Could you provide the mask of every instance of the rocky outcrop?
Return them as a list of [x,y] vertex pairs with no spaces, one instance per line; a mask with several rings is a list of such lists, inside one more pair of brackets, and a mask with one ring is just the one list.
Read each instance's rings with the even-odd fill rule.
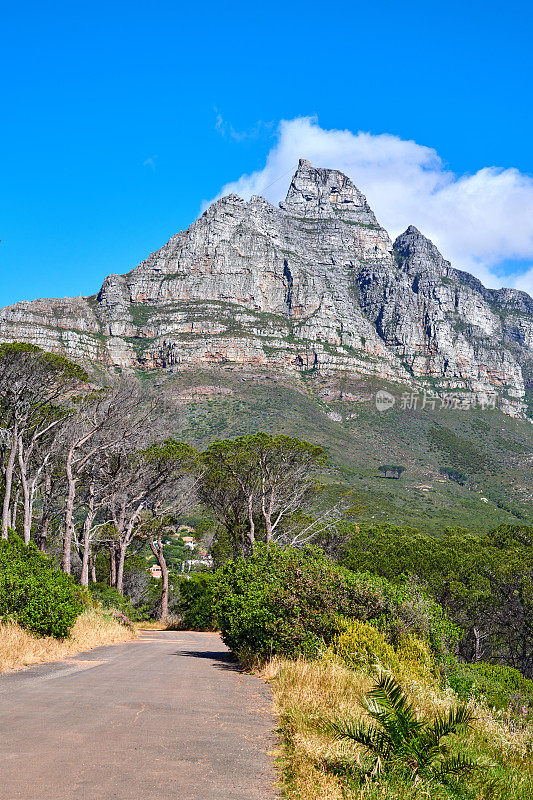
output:
[[[393,273],[386,270],[362,269],[359,279],[361,306],[390,350],[397,354],[410,373],[417,379],[431,378],[439,389],[453,388],[474,391],[499,390],[518,400],[525,396],[525,380],[523,370],[531,360],[531,347],[518,348],[510,345],[506,329],[515,327],[521,321],[514,305],[504,307],[497,293],[476,286],[475,281],[465,281],[461,272],[455,270],[443,258],[435,246],[411,225],[393,244],[397,268]],[[529,331],[533,326],[533,317],[529,315]]]
[[298,218],[332,219],[336,216],[345,222],[379,228],[377,221],[364,196],[345,175],[335,170],[315,168],[306,159],[301,159],[297,170],[291,182],[285,201],[280,203],[280,208],[289,215]]
[[22,303],[0,310],[0,338],[29,341],[81,361],[131,369],[157,370],[217,362],[266,365],[285,370],[365,374],[444,392],[451,391],[498,393],[512,413],[521,413],[526,389],[533,381],[533,300],[525,293],[512,290],[489,290],[473,277],[453,268],[413,225],[393,243],[377,221],[364,196],[344,174],[334,170],[318,169],[301,159],[285,200],[278,209],[259,196],[246,201],[232,194],[213,204],[188,230],[177,234],[127,275],[109,275],[96,297]]

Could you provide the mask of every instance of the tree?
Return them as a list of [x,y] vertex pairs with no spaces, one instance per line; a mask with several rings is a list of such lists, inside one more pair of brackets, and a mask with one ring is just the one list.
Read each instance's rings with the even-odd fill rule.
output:
[[503,662],[511,665],[528,677],[533,677],[533,528],[525,526],[508,526],[502,525],[483,536],[477,552],[479,560],[479,571],[483,581],[484,592],[480,597],[475,607],[470,606],[470,613],[476,624],[470,627],[474,641],[474,654],[470,648],[469,656],[475,660],[479,657],[476,651],[480,648],[482,654],[488,654],[491,661]]
[[255,527],[256,505],[259,492],[255,453],[250,449],[246,436],[239,439],[214,442],[200,457],[199,497],[215,514],[219,522],[225,530],[232,544],[234,555],[251,551],[255,542]]
[[440,538],[390,525],[354,528],[341,562],[353,570],[368,570],[394,581],[403,575],[416,575],[465,633],[460,645],[460,655],[468,661],[486,660],[511,665],[528,677],[533,676],[533,529],[526,526],[502,526],[480,536],[460,529],[446,529]]
[[38,484],[36,500],[40,506],[40,511],[34,533],[36,544],[42,552],[46,552],[51,539],[56,537],[61,528],[64,515],[64,494],[65,482],[63,452],[63,425],[67,424],[68,418],[65,418],[59,427],[54,430],[54,442],[50,450],[50,457],[44,467]]
[[459,470],[452,468],[447,467],[443,467],[439,469],[440,474],[444,475],[453,481],[460,485],[464,485],[467,481],[466,475]]
[[252,551],[258,535],[268,543],[282,537],[283,526],[291,516],[297,514],[310,500],[319,488],[313,474],[325,461],[324,452],[321,448],[299,439],[282,435],[274,436],[260,432],[254,435],[216,442],[201,455],[203,474],[200,484],[201,498],[214,512],[232,542],[235,553],[248,553]]
[[92,547],[96,541],[104,539],[110,540],[114,543],[116,539],[116,532],[108,518],[107,508],[108,496],[108,487],[103,479],[101,465],[94,464],[92,470],[87,470],[87,474],[83,475],[83,483],[79,505],[78,510],[82,530],[76,540],[76,545],[81,561],[81,570],[80,581],[81,585],[87,587],[89,583],[89,566],[92,559]]
[[68,410],[51,405],[47,410],[47,416],[51,423],[47,429],[42,430],[41,435],[33,435],[25,448],[24,436],[19,439],[18,460],[18,475],[19,485],[22,490],[23,516],[23,537],[26,544],[29,542],[32,530],[35,501],[40,493],[42,499],[44,521],[47,525],[46,514],[48,510],[45,497],[52,492],[51,481],[60,448],[64,425],[68,416]]
[[261,511],[265,527],[265,538],[267,543],[273,540],[287,518],[302,508],[316,492],[318,484],[313,476],[317,468],[325,464],[325,455],[323,449],[300,439],[283,435],[272,436],[264,433],[260,433],[248,438],[248,446],[256,455],[259,478]]
[[373,760],[371,767],[366,771],[366,776],[374,778],[380,777],[388,768],[397,767],[404,768],[416,781],[423,777],[439,779],[449,774],[459,774],[481,767],[480,763],[459,755],[452,755],[448,746],[443,740],[466,729],[475,720],[472,711],[464,704],[450,710],[445,714],[437,713],[433,719],[420,716],[394,677],[382,674],[372,690],[366,694],[363,706],[370,720],[369,724],[350,717],[331,722],[323,726],[325,730],[339,740],[350,741],[362,747]]
[[153,445],[139,455],[139,470],[154,478],[148,480],[149,490],[144,504],[146,508],[132,532],[132,536],[141,536],[146,539],[162,571],[161,617],[163,621],[168,615],[168,569],[164,549],[164,536],[176,532],[176,524],[180,516],[189,511],[196,501],[196,490],[198,482],[197,452],[187,444],[170,439],[159,445]]
[[169,572],[164,550],[164,537],[175,532],[175,526],[173,517],[168,514],[158,516],[152,515],[143,527],[146,532],[145,534],[150,548],[161,570],[161,579],[162,581],[160,619],[165,620],[168,616],[169,586]]
[[235,465],[231,463],[236,449],[231,441],[215,442],[200,457],[198,494],[200,499],[214,515],[224,534],[234,558],[249,552],[255,539],[255,524],[250,530],[249,509],[247,493],[242,484],[234,475]]
[[41,468],[48,448],[42,446],[44,438],[61,422],[73,391],[78,390],[87,380],[87,374],[81,367],[58,355],[48,353],[33,345],[18,343],[0,345],[0,416],[3,436],[4,456],[2,463],[5,490],[2,511],[2,538],[6,539],[10,518],[13,480],[15,465],[18,459],[22,489],[24,513],[23,527],[25,543],[29,543],[35,483],[42,471],[38,467],[37,478],[32,482],[28,477],[29,462],[41,446],[40,456]]
[[130,449],[131,442],[127,442],[125,447],[123,442],[119,447],[106,453],[102,470],[106,491],[107,508],[110,520],[113,524],[114,536],[110,543],[110,557],[111,585],[116,587],[122,594],[124,566],[127,550],[134,538],[135,528],[145,504],[152,480],[157,478],[152,471],[148,472],[142,468],[142,457]]
[[392,478],[399,479],[404,471],[405,471],[405,467],[398,465],[382,465],[378,467],[378,471],[382,473],[384,477],[388,478]]
[[65,505],[65,525],[63,549],[63,570],[69,574],[71,570],[71,551],[74,534],[74,519],[77,485],[84,472],[95,458],[101,458],[103,454],[124,447],[124,443],[147,431],[151,431],[156,403],[154,396],[145,390],[138,381],[121,379],[114,382],[102,389],[93,391],[78,399],[74,412],[69,419],[69,425],[65,437],[65,469],[67,489]]
[[137,534],[137,526],[140,521],[143,510],[150,510],[153,517],[165,516],[171,511],[179,515],[190,507],[196,484],[194,469],[196,462],[196,451],[188,445],[172,439],[167,439],[159,444],[155,443],[144,449],[134,453],[118,453],[110,460],[114,469],[108,503],[112,520],[117,531],[118,561],[116,567],[116,587],[122,594],[124,562],[128,548]]

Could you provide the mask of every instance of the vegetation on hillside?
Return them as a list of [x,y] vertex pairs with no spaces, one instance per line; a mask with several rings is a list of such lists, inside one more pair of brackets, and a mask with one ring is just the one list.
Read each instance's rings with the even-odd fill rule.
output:
[[348,526],[348,540],[341,550],[340,557],[343,564],[352,569],[371,569],[374,573],[394,581],[403,575],[413,575],[448,612],[464,632],[459,648],[461,655],[469,661],[488,660],[513,666],[529,677],[533,677],[533,529],[525,526],[500,526],[482,535],[473,534],[463,530],[447,529],[440,538],[395,526]]
[[[528,458],[533,448],[533,429],[528,422],[513,419],[495,410],[401,409],[398,403],[386,412],[379,412],[375,406],[376,392],[382,388],[397,396],[403,388],[367,377],[330,379],[316,375],[287,376],[248,366],[244,369],[205,368],[179,374],[162,384],[183,397],[182,404],[185,426],[179,435],[195,447],[204,448],[215,440],[252,434],[260,427],[267,432],[300,437],[323,447],[328,458],[324,481],[332,493],[353,490],[362,504],[361,520],[412,525],[426,532],[437,533],[447,526],[459,526],[479,532],[500,524],[533,524],[531,489],[533,478],[532,466]],[[377,467],[388,464],[405,466],[401,480],[383,481]]]
[[[200,630],[217,630],[244,665],[259,665],[273,681],[281,720],[283,785],[287,798],[379,798],[428,797],[476,800],[525,798],[533,787],[531,753],[533,705],[533,534],[519,493],[497,489],[496,467],[510,487],[525,449],[510,422],[486,416],[404,415],[402,419],[362,408],[351,417],[340,399],[335,420],[310,388],[306,395],[291,389],[292,407],[283,407],[290,390],[280,385],[271,390],[269,406],[251,392],[243,415],[243,398],[216,407],[175,438],[176,412],[169,395],[135,379],[119,377],[103,386],[92,385],[77,366],[28,345],[0,346],[0,476],[3,486],[3,523],[0,544],[0,640],[10,653],[3,667],[56,656],[78,647],[131,636],[132,621],[151,616]],[[459,502],[475,530],[455,526]],[[260,410],[264,431],[250,430],[250,418]],[[423,530],[404,522],[424,519]],[[475,769],[479,757],[490,767]],[[484,502],[491,514],[478,515]]]

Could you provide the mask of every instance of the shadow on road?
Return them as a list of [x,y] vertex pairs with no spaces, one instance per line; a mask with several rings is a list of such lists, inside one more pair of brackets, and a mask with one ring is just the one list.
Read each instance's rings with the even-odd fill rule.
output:
[[232,654],[224,651],[193,651],[185,650],[171,654],[173,655],[186,657],[208,659],[214,662],[213,666],[219,669],[237,671],[241,671],[241,667],[235,660]]

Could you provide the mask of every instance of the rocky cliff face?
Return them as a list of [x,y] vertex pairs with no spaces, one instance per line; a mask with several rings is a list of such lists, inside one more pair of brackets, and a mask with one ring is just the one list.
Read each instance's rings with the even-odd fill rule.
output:
[[0,311],[0,338],[27,341],[84,362],[130,369],[178,369],[212,362],[266,365],[283,370],[312,370],[323,375],[342,373],[373,375],[417,387],[424,386],[439,392],[455,391],[497,393],[506,411],[521,413],[526,389],[533,384],[533,300],[522,291],[485,289],[475,278],[452,268],[428,239],[412,226],[393,244],[358,189],[339,171],[318,169],[302,159],[284,200],[278,209],[259,196],[247,202],[232,194],[213,204],[189,229],[176,235],[126,276],[109,275],[96,297],[18,303]]

